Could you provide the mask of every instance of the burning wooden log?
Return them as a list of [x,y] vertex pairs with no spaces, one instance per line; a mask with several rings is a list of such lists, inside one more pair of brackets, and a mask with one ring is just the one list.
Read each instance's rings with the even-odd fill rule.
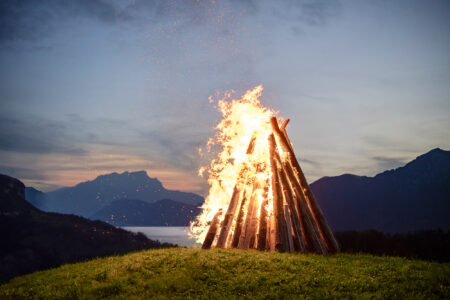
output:
[[303,228],[306,236],[309,240],[310,247],[313,247],[317,253],[326,254],[328,253],[323,243],[323,242],[317,234],[318,232],[317,225],[312,218],[310,210],[306,203],[302,188],[296,179],[290,164],[285,164],[285,170],[293,189],[296,196],[297,202],[297,206],[299,210],[300,219],[303,221]]
[[265,250],[270,250],[270,241],[271,235],[270,237],[271,225],[271,216],[269,213],[267,216],[267,221],[266,225],[267,225],[266,233]]
[[255,134],[253,134],[250,140],[246,153],[248,155],[253,153],[254,148],[256,139]]
[[242,233],[241,234],[240,239],[238,244],[238,248],[252,248],[251,239],[254,243],[254,237],[256,225],[256,217],[258,206],[257,208],[256,190],[258,189],[258,185],[256,182],[253,187],[252,193],[251,195],[246,218]]
[[299,214],[293,200],[293,194],[290,186],[286,177],[285,170],[284,166],[280,173],[281,183],[282,183],[284,196],[287,203],[290,211],[291,221],[294,233],[297,238],[296,241],[296,246],[301,253],[306,253],[306,248],[303,239],[304,239],[299,219]]
[[269,137],[269,149],[271,166],[272,176],[273,205],[274,215],[276,220],[275,239],[275,248],[280,251],[287,251],[287,243],[286,224],[284,221],[283,198],[282,197],[279,179],[278,177],[277,162],[275,158],[276,144],[275,139],[273,133]]
[[266,206],[268,205],[268,201],[267,199],[262,202],[260,209],[259,229],[258,234],[258,239],[257,248],[258,250],[262,250],[266,249],[267,231],[267,215]]
[[310,217],[309,218],[310,214],[308,214],[303,201],[295,196],[294,198],[299,208],[300,224],[302,229],[303,237],[307,251],[316,253],[321,254],[321,248],[319,244],[318,239],[315,232],[317,232],[313,228],[313,224]]
[[[238,167],[240,172],[222,222],[220,224],[221,209],[215,214],[201,248],[209,249],[217,238],[216,248],[256,248],[260,250],[297,251],[304,253],[313,252],[326,255],[338,251],[337,243],[311,191],[297,160],[285,129],[289,121],[287,118],[280,127],[276,118],[271,118],[272,133],[268,133],[267,144],[269,149],[261,149],[255,150],[256,145],[260,147],[265,144],[260,140],[261,135],[253,134],[248,145],[245,159]],[[249,189],[252,183],[251,194]],[[257,161],[263,157],[263,161]],[[272,194],[268,195],[270,189]]]
[[288,124],[290,120],[288,119],[287,118],[280,128],[280,130],[284,136],[287,142],[287,146],[288,145],[290,150],[293,152],[293,148],[291,143],[289,139],[287,134],[286,127]]
[[[239,167],[240,170],[238,178],[233,191],[229,205],[222,224],[220,234],[216,246],[218,248],[225,248],[227,245],[227,240],[230,242],[228,239],[230,231],[235,214],[236,209],[240,198],[239,181],[242,180],[243,175],[246,169],[245,163],[242,163]],[[249,155],[253,153],[256,138],[254,133],[250,140],[249,144],[247,148],[246,154]]]
[[277,250],[275,249],[276,237],[276,221],[274,215],[272,211],[270,218],[270,233],[269,242],[269,246],[268,248],[272,251]]
[[238,216],[236,221],[235,230],[233,236],[233,240],[231,246],[233,248],[237,248],[238,246],[239,241],[243,225],[244,219],[244,207],[247,199],[245,189],[244,191],[239,211]]
[[310,208],[315,222],[318,226],[318,230],[326,246],[329,253],[334,253],[340,250],[337,242],[328,224],[323,215],[323,213],[318,204],[313,194],[310,189],[303,172],[296,158],[291,145],[287,138],[287,134],[284,134],[279,128],[277,119],[274,116],[271,120],[272,126],[274,132],[278,137],[283,148],[283,151],[287,151],[289,154],[289,159],[297,174],[298,179],[301,186],[305,191],[306,200]]
[[290,218],[289,209],[287,204],[285,205],[284,206],[285,216],[287,228],[287,233],[289,249],[289,252],[294,252],[295,249],[294,248],[292,232]]
[[258,218],[257,214],[258,214],[259,203],[258,198],[257,200],[255,195],[255,204],[254,204],[252,213],[250,217],[250,221],[247,236],[246,234],[245,247],[248,248],[255,248],[256,238],[256,232],[258,224]]
[[240,191],[236,184],[233,192],[229,206],[225,215],[219,236],[216,247],[219,248],[224,248],[225,245],[227,240],[232,223],[235,212],[240,195]]
[[291,119],[286,119],[283,123],[280,129],[284,131],[288,124],[290,120]]
[[208,231],[202,246],[202,249],[210,249],[216,235],[217,229],[219,222],[220,215],[222,214],[222,209],[218,209],[220,210],[215,214],[211,223]]

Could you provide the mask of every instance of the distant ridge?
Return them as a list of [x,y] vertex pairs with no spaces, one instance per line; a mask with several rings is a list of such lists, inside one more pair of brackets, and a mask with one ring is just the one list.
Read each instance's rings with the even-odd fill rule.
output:
[[396,169],[383,172],[373,177],[359,176],[349,174],[333,177],[323,177],[310,185],[332,229],[336,231],[374,229],[386,232],[401,232],[424,229],[434,229],[439,228],[450,231],[450,152],[437,148],[418,157],[404,166]]
[[162,199],[170,199],[177,202],[197,206],[203,203],[204,199],[200,196],[193,193],[169,190],[165,189],[159,180],[155,178],[150,178],[145,171],[132,172],[114,173],[99,176],[93,180],[80,183],[73,187],[64,187],[51,192],[45,193],[44,197],[36,198],[37,193],[27,187],[27,195],[36,197],[28,199],[30,201],[36,203],[38,207],[44,210],[57,212],[68,213],[89,217],[104,207],[119,199],[135,199],[149,203],[153,203]]

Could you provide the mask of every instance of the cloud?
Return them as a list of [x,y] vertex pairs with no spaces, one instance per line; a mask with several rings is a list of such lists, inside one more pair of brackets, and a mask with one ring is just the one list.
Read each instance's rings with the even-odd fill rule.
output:
[[107,25],[122,23],[141,26],[168,20],[178,28],[189,25],[200,25],[205,23],[210,17],[214,17],[212,12],[216,6],[212,1],[173,1],[139,0],[125,6],[119,2],[95,0],[60,1],[54,0],[26,0],[22,1],[0,1],[0,45],[9,44],[16,41],[38,41],[43,37],[52,35],[62,25],[69,21],[79,19],[94,20]]
[[[315,26],[325,24],[327,19],[335,14],[339,6],[336,0],[326,0],[310,1],[312,0],[275,2],[269,1],[238,1],[234,0],[222,1],[186,1],[138,0],[126,5],[120,2],[96,0],[60,1],[54,0],[24,0],[22,1],[0,1],[0,45],[5,46],[17,41],[26,41],[37,42],[44,38],[52,35],[67,22],[80,19],[93,20],[106,25],[124,24],[141,27],[158,23],[165,22],[163,31],[167,30],[167,34],[182,31],[193,26],[200,26],[209,23],[217,25],[221,28],[218,33],[229,34],[232,26],[239,19],[254,17],[254,22],[260,22],[269,16],[294,23],[293,32],[301,32],[300,26],[305,24]],[[39,46],[48,50],[48,46]]]
[[362,142],[368,146],[368,148],[373,149],[385,149],[389,147],[395,147],[398,143],[391,137],[390,137],[389,133],[387,133],[383,135],[379,134],[366,135],[361,138]]
[[27,153],[63,153],[75,155],[81,155],[85,153],[84,149],[77,144],[73,136],[71,136],[70,129],[64,123],[39,119],[21,119],[10,117],[0,117],[0,150]]
[[297,157],[297,159],[300,163],[304,163],[309,164],[316,168],[320,167],[322,165],[318,162],[313,160],[302,158]]
[[[57,1],[47,0],[24,0],[22,1],[0,1],[0,45],[4,45],[18,40],[27,41],[37,41],[44,37],[53,33],[59,26],[63,22],[72,19],[87,17],[106,23],[114,23],[118,18],[118,12],[112,4],[98,0]],[[124,19],[125,15],[119,16]]]
[[50,178],[41,171],[36,170],[27,168],[18,167],[12,166],[0,165],[0,172],[1,174],[5,174],[14,177],[24,179],[31,179],[41,181],[49,180]]
[[278,2],[268,2],[272,4],[276,3],[271,10],[273,15],[278,18],[287,21],[293,21],[299,23],[315,26],[320,26],[326,24],[326,21],[336,13],[339,7],[339,2],[331,0],[316,0],[294,1],[285,0]]
[[[103,117],[93,120],[89,120],[77,114],[72,113],[65,115],[64,121],[48,120],[32,115],[10,116],[0,116],[0,149],[5,153],[17,153],[45,155],[50,154],[60,154],[74,157],[71,159],[88,161],[91,167],[112,170],[117,167],[124,168],[139,168],[139,164],[146,160],[146,168],[175,168],[179,170],[190,170],[195,174],[198,158],[197,149],[206,139],[204,129],[199,127],[191,120],[161,119],[152,124],[147,124],[152,130],[135,129],[129,121]],[[102,156],[91,157],[92,147],[100,147],[104,150]],[[140,158],[138,165],[133,165],[130,157]],[[104,160],[103,155],[108,155],[108,159]],[[69,168],[75,168],[72,164]],[[64,168],[64,164],[59,167]]]
[[102,117],[94,120],[88,120],[74,113],[65,115],[64,121],[44,119],[35,115],[21,115],[15,114],[8,116],[4,115],[0,115],[0,150],[11,152],[44,154],[51,153],[59,153],[80,156],[86,154],[86,149],[89,144],[106,145],[126,145],[126,140],[124,137],[130,136],[132,131],[128,126],[128,121]]
[[146,144],[150,144],[151,146],[152,155],[159,158],[161,166],[172,166],[182,170],[186,170],[195,171],[198,166],[199,157],[197,151],[205,139],[201,139],[205,135],[192,121],[173,121],[171,122],[166,122],[164,127],[149,131],[140,131],[140,139]]
[[388,170],[392,169],[397,168],[405,164],[407,160],[407,158],[396,158],[390,157],[377,156],[372,158],[377,164],[378,171],[379,170]]
[[32,180],[28,180],[24,179],[22,180],[26,187],[32,187],[40,191],[45,192],[53,191],[57,189],[62,187],[63,186],[52,184],[50,184],[47,182]]

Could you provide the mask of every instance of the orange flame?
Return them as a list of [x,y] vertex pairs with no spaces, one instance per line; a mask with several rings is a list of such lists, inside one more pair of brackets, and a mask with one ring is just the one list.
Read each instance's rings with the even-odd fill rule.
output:
[[[200,243],[204,241],[210,223],[214,216],[219,210],[226,211],[231,199],[235,185],[248,195],[256,196],[258,208],[258,215],[264,199],[269,199],[268,203],[273,203],[270,182],[271,173],[269,160],[268,137],[272,132],[270,118],[278,113],[263,106],[259,99],[263,89],[262,84],[246,92],[240,99],[228,101],[224,99],[218,101],[218,107],[223,116],[223,118],[216,127],[217,133],[207,143],[208,151],[214,146],[220,146],[220,152],[210,163],[209,167],[202,167],[198,170],[201,175],[206,169],[208,173],[209,193],[202,207],[202,213],[190,224],[190,235]],[[266,207],[269,215],[272,210],[272,204]]]

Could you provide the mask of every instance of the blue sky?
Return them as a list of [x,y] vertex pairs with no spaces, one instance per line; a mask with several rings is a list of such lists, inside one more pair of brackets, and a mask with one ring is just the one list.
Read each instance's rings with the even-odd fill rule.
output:
[[46,190],[92,179],[101,174],[117,171],[147,170],[149,176],[159,178],[166,187],[202,193],[206,190],[205,180],[196,176],[197,167],[206,163],[198,157],[197,151],[213,133],[221,115],[208,103],[208,97],[232,89],[236,90],[236,96],[259,84],[264,86],[262,101],[264,105],[280,111],[280,116],[291,118],[288,131],[310,183],[320,177],[349,173],[372,176],[383,170],[395,168],[435,147],[450,149],[450,1],[281,1],[43,1],[2,1],[0,5],[0,172],[17,177],[27,184]]

